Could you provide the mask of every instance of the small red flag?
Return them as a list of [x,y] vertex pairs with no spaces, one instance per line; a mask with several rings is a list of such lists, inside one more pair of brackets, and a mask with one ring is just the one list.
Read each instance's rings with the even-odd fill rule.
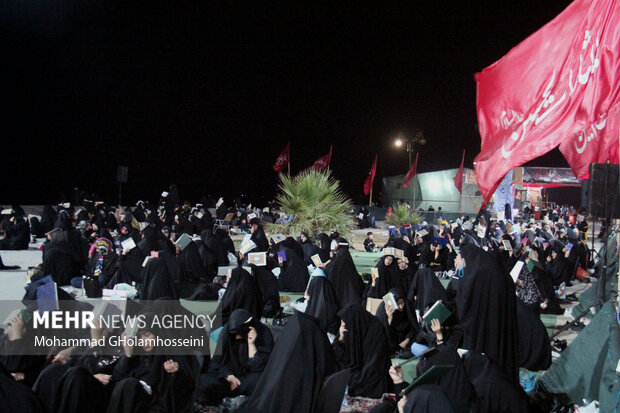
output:
[[332,153],[332,147],[330,144],[330,149],[328,153],[325,155],[317,159],[314,163],[310,168],[314,170],[318,170],[323,169],[329,167],[331,157]]
[[290,158],[290,141],[289,141],[286,146],[277,159],[274,165],[273,164],[273,169],[278,172],[282,170],[289,164]]
[[465,151],[464,149],[463,154],[462,161],[458,172],[454,178],[453,177],[455,187],[456,187],[459,192],[462,193],[463,178],[464,162]]
[[408,188],[409,184],[412,179],[416,174],[417,164],[418,158],[418,154],[416,154],[416,156],[415,160],[410,167],[405,177],[405,179],[402,185],[402,188]]
[[376,171],[377,161],[377,155],[376,155],[370,171],[368,176],[365,181],[363,191],[364,189],[364,195],[369,195],[370,192],[372,188]]

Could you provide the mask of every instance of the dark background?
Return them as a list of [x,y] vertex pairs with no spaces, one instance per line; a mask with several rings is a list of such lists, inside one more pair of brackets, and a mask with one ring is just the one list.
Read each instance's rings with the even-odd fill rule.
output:
[[[514,2],[411,2],[403,7],[330,6],[325,8],[275,4],[222,6],[210,1],[161,3],[87,0],[64,2],[11,0],[0,2],[0,37],[3,43],[3,169],[8,172],[3,181],[0,203],[58,203],[63,193],[69,198],[73,187],[96,192],[109,201],[116,201],[116,166],[129,165],[129,183],[123,187],[124,201],[156,200],[172,181],[178,185],[180,198],[196,201],[203,195],[244,195],[261,205],[259,198],[274,196],[278,178],[271,165],[290,139],[293,174],[309,166],[333,144],[332,169],[345,191],[357,202],[364,201],[362,186],[376,152],[379,158],[374,190],[378,193],[382,176],[407,172],[407,153],[392,146],[396,135],[421,128],[428,143],[420,149],[419,172],[458,167],[465,148],[467,168],[481,148],[476,119],[474,74],[493,63],[568,6],[569,0]],[[530,163],[539,166],[568,166],[558,150]]]

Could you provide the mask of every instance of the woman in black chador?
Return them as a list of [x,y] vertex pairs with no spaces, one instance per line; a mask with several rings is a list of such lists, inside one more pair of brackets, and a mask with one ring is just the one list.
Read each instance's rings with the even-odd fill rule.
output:
[[246,310],[238,309],[233,312],[219,335],[216,352],[206,372],[201,375],[199,383],[197,399],[200,403],[208,405],[218,405],[224,397],[243,395],[249,395],[253,392],[268,361],[274,345],[274,341],[270,330]]

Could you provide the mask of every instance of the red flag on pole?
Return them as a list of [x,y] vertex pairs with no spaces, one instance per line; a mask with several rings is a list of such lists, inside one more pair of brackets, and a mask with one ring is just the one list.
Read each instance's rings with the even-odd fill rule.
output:
[[416,154],[416,157],[414,161],[410,167],[405,177],[405,179],[402,185],[401,184],[402,188],[408,188],[409,184],[412,179],[416,174],[417,164],[418,158],[418,154]]
[[310,168],[314,170],[318,170],[323,169],[329,167],[331,155],[332,155],[332,147],[330,144],[330,148],[329,152],[325,155],[317,159],[314,163]]
[[290,141],[289,141],[284,149],[280,154],[275,163],[273,166],[273,169],[278,172],[282,170],[289,164],[290,158]]
[[[618,119],[611,113],[620,96],[620,2],[616,0],[575,0],[561,14],[514,48],[502,58],[476,75],[478,124],[481,137],[481,153],[476,157],[475,168],[479,188],[487,202],[503,178],[511,169],[546,153],[561,144],[560,148],[577,176],[582,177],[590,162],[606,158],[617,164]],[[607,139],[615,135],[615,141],[615,147]]]
[[376,155],[370,171],[368,176],[365,181],[363,191],[364,189],[364,195],[368,196],[372,188],[376,171],[377,161],[377,155]]
[[453,179],[454,180],[454,184],[457,189],[461,194],[462,192],[463,178],[464,162],[465,150],[463,152],[462,161],[458,172]]

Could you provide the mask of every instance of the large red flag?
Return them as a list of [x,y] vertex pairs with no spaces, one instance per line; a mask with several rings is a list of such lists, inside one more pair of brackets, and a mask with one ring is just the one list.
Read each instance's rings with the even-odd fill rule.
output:
[[377,161],[377,155],[376,155],[370,171],[368,176],[365,181],[363,191],[364,189],[364,195],[368,196],[372,188],[376,171]]
[[[475,166],[478,185],[486,201],[490,198],[501,180],[511,169],[544,154],[563,143],[561,149],[577,176],[581,177],[588,163],[607,157],[617,163],[619,152],[609,153],[614,146],[605,140],[612,136],[618,137],[618,121],[609,119],[612,115],[611,111],[620,98],[620,0],[576,0],[553,20],[517,46],[501,59],[476,75],[478,124],[481,136],[481,152],[476,158]],[[606,128],[606,133],[599,133]]]
[[280,171],[282,170],[289,164],[290,160],[290,141],[289,141],[284,149],[280,154],[272,168],[276,171]]
[[457,189],[462,194],[463,176],[464,165],[465,149],[463,152],[462,161],[458,172],[453,179],[454,180],[454,184]]
[[314,163],[310,168],[314,170],[324,169],[325,168],[329,167],[331,155],[332,155],[332,147],[330,144],[330,149],[328,153],[325,155],[317,159]]
[[412,179],[416,174],[417,164],[418,158],[418,154],[416,154],[416,157],[414,161],[411,165],[405,177],[405,179],[401,186],[403,187],[401,188],[408,188],[409,184]]

